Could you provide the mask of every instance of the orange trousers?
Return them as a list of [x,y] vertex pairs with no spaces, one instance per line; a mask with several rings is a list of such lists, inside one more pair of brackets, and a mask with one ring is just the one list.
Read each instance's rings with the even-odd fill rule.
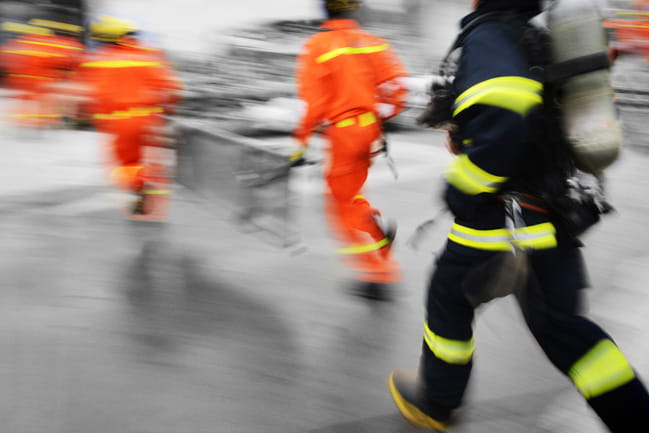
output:
[[370,151],[372,143],[380,137],[381,131],[377,122],[362,127],[356,123],[341,127],[333,125],[327,129],[326,134],[330,144],[330,158],[326,174],[326,181],[329,189],[325,203],[329,223],[343,245],[339,252],[354,272],[357,280],[384,283],[392,283],[401,279],[399,266],[393,257],[389,246],[385,246],[385,234],[376,221],[376,217],[381,215],[379,210],[372,207],[362,193],[371,163]]
[[111,172],[110,179],[121,189],[134,192],[140,191],[143,185],[146,171],[146,163],[143,159],[143,148],[148,145],[156,145],[152,141],[152,136],[148,134],[151,128],[157,127],[164,122],[162,116],[151,114],[149,115],[118,118],[99,119],[95,121],[98,131],[112,135],[109,154],[115,167]]

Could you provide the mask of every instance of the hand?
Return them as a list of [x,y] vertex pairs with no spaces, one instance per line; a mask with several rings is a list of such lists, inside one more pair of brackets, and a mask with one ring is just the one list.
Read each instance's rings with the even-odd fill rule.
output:
[[370,157],[374,157],[382,153],[387,151],[387,141],[386,141],[384,136],[382,135],[375,140],[371,143],[370,148]]
[[452,131],[448,130],[445,139],[445,145],[447,149],[451,154],[456,155],[457,155],[459,151],[459,147],[455,141],[453,135]]

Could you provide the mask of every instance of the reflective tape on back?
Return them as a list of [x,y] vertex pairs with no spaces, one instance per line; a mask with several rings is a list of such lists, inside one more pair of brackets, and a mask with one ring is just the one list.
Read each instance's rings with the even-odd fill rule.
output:
[[328,61],[336,57],[343,55],[368,54],[384,51],[390,48],[390,44],[381,44],[383,45],[360,47],[343,47],[332,50],[317,57],[316,62],[319,63],[323,63]]
[[473,338],[467,341],[447,339],[436,334],[430,329],[427,321],[425,322],[424,337],[425,341],[428,347],[436,357],[449,364],[466,365],[472,358],[475,347]]
[[593,398],[606,393],[615,389],[634,379],[635,374],[625,357],[617,347],[611,340],[605,339],[596,344],[593,348],[574,364],[569,371],[568,374],[580,393],[587,399]]

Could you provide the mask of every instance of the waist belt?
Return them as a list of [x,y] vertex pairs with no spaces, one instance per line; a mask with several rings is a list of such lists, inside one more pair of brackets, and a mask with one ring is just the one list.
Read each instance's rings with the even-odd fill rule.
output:
[[120,119],[134,117],[140,117],[163,112],[163,109],[160,107],[134,107],[126,110],[116,111],[109,113],[97,114],[93,115],[93,118],[98,119]]
[[[515,193],[515,197],[520,207],[547,215],[551,213],[551,211],[546,202],[542,199],[529,194],[523,193]],[[500,195],[495,196],[500,200],[504,198]]]
[[372,124],[376,123],[377,120],[375,114],[372,112],[368,112],[352,117],[344,119],[334,123],[334,126],[340,128],[351,126],[357,124],[362,127]]

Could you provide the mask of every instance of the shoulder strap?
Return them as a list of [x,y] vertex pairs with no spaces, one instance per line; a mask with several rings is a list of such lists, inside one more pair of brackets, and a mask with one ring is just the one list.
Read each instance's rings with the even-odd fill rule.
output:
[[444,70],[453,52],[462,46],[465,39],[471,31],[484,22],[493,21],[504,21],[507,19],[501,15],[503,13],[494,12],[490,12],[478,16],[469,22],[462,28],[440,63],[440,72]]

